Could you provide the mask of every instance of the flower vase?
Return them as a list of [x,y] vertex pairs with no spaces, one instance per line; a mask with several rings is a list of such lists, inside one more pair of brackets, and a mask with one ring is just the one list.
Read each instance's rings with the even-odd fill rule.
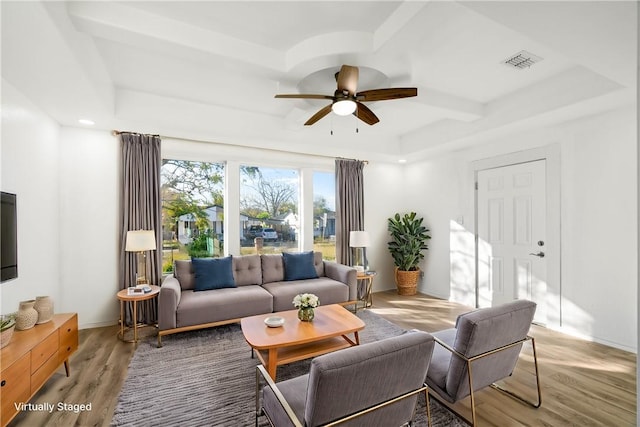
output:
[[38,320],[38,312],[34,309],[35,300],[27,300],[19,303],[19,309],[16,315],[16,330],[26,330],[31,328],[35,325]]
[[298,317],[301,321],[305,321],[310,322],[313,320],[314,316],[314,309],[311,307],[303,307],[305,308],[300,308],[298,311]]
[[37,296],[35,301],[34,308],[38,313],[38,317],[37,324],[45,323],[51,321],[54,313],[53,306],[53,301],[51,297],[47,296]]

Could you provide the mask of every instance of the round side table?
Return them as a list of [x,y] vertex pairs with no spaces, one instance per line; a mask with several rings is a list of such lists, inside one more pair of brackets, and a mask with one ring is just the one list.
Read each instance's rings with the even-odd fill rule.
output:
[[363,308],[372,307],[372,288],[373,280],[377,273],[374,271],[367,271],[365,272],[357,272],[357,280],[362,282],[363,288],[359,287],[358,294],[359,300],[363,302]]
[[[160,286],[150,285],[151,291],[147,293],[138,294],[132,295],[128,294],[128,289],[123,289],[117,293],[117,297],[120,302],[120,330],[118,334],[118,338],[125,342],[134,343],[138,343],[137,331],[138,327],[137,316],[137,303],[141,301],[149,300],[157,297],[160,291]],[[132,305],[132,317],[133,327],[125,327],[124,305],[126,301]],[[133,340],[125,340],[125,334],[129,329],[133,329]]]

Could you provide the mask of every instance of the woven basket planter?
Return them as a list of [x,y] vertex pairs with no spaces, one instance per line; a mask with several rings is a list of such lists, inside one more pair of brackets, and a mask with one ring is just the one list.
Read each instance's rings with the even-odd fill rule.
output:
[[399,270],[396,266],[395,271],[395,277],[397,289],[399,295],[415,295],[417,292],[417,284],[421,273],[420,269],[412,271],[405,271]]
[[12,337],[13,333],[15,329],[15,322],[12,326],[0,332],[0,348],[3,348],[8,345]]

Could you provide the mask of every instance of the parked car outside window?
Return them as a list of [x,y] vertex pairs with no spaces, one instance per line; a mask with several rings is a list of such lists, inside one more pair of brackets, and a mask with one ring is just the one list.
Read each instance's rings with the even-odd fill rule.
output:
[[262,232],[262,236],[265,241],[272,240],[272,241],[276,241],[278,237],[277,232],[272,228],[264,228]]
[[262,226],[254,225],[253,225],[248,229],[247,236],[248,238],[261,237],[262,237],[262,234],[263,230]]

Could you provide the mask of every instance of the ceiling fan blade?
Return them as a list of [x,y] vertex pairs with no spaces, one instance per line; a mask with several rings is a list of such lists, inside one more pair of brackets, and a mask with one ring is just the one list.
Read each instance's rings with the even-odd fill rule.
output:
[[356,110],[353,114],[361,120],[370,125],[373,125],[379,122],[379,118],[366,106],[358,101]]
[[307,126],[312,125],[324,117],[331,112],[331,110],[332,104],[330,104],[324,107],[307,120],[304,125]]
[[337,76],[337,87],[340,92],[346,90],[351,95],[355,94],[357,87],[359,75],[359,70],[357,67],[346,65],[342,65],[341,69]]
[[279,94],[274,96],[276,97],[274,98],[285,98],[306,99],[324,99],[333,100],[334,98],[335,97],[329,95],[307,94]]
[[360,92],[356,95],[357,100],[366,102],[375,101],[387,100],[411,97],[417,96],[417,88],[388,88],[384,89],[378,89],[368,90]]

